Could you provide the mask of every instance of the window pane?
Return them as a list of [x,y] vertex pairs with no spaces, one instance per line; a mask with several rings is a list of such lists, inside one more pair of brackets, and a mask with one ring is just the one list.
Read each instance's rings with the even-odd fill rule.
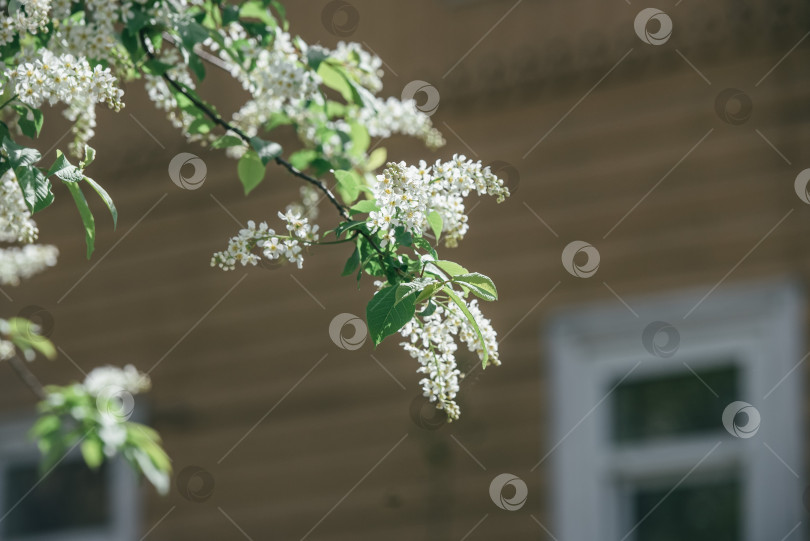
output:
[[17,464],[9,466],[5,471],[3,480],[6,511],[19,503],[1,523],[3,538],[22,539],[29,535],[106,525],[109,517],[107,482],[108,472],[106,463],[96,471],[92,471],[82,462],[71,461],[62,463],[41,480],[37,464]]
[[613,418],[612,435],[614,440],[622,443],[632,442],[668,436],[676,436],[709,431],[722,430],[721,420],[724,406],[736,399],[739,373],[736,367],[730,366],[700,371],[696,375],[688,372],[658,378],[629,381],[621,384],[613,393]]
[[651,489],[637,489],[632,498],[632,503],[635,520],[634,524],[642,520],[635,532],[634,541],[741,541],[741,484],[735,480],[726,480],[713,483],[680,487],[667,496],[671,487]]

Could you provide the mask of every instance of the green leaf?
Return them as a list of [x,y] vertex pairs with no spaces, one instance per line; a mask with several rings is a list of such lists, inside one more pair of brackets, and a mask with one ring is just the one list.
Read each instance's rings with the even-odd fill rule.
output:
[[19,114],[18,125],[23,133],[23,134],[30,138],[34,138],[38,137],[42,127],[44,118],[43,114],[39,109],[30,107],[26,105],[14,105],[13,108]]
[[246,196],[261,183],[264,178],[266,170],[266,166],[255,151],[251,150],[245,153],[239,161],[237,167],[238,176],[243,186]]
[[366,166],[369,171],[377,170],[376,169],[385,164],[387,157],[387,150],[384,148],[378,148],[370,153]]
[[89,260],[94,250],[95,232],[94,219],[92,213],[82,192],[78,183],[65,183],[72,195],[80,215],[85,231],[85,239],[87,247],[87,257]]
[[415,296],[404,297],[400,302],[396,302],[397,286],[387,286],[377,292],[367,306],[367,319],[370,335],[377,346],[384,338],[396,332],[413,318],[415,310]]
[[282,147],[277,143],[269,141],[266,141],[258,137],[252,137],[249,142],[264,165],[265,165],[282,154]]
[[257,19],[264,23],[265,25],[273,27],[277,26],[277,22],[270,12],[264,6],[263,2],[256,0],[252,0],[242,4],[239,13],[241,18],[248,18]]
[[431,302],[428,302],[428,304],[423,311],[418,313],[419,317],[424,317],[432,315],[435,312],[437,305]]
[[9,163],[12,168],[25,167],[30,166],[38,162],[41,158],[41,154],[35,149],[28,148],[18,145],[8,138],[7,137],[3,139],[2,145],[7,154]]
[[83,174],[81,170],[75,166],[71,164],[61,151],[57,149],[57,158],[54,163],[48,171],[48,176],[55,175],[64,182],[69,183],[77,182],[83,179]]
[[54,196],[51,190],[51,183],[36,166],[21,166],[14,169],[17,181],[22,191],[25,203],[31,213],[36,213],[50,205],[54,200]]
[[328,53],[325,49],[318,47],[309,47],[307,50],[307,64],[313,69],[317,71],[320,66],[322,62],[328,58]]
[[85,144],[84,147],[84,160],[80,162],[79,167],[81,169],[83,169],[90,165],[94,161],[96,154],[95,148],[89,146]]
[[61,427],[61,420],[57,415],[51,414],[45,414],[40,417],[29,431],[29,435],[35,438],[39,438],[56,431]]
[[151,59],[143,64],[142,68],[145,73],[156,76],[161,76],[174,66],[160,61],[156,59]]
[[350,211],[353,211],[353,213],[368,213],[379,210],[379,208],[373,200],[364,199],[358,202],[350,208]]
[[479,273],[471,273],[469,274],[456,275],[452,281],[466,285],[473,294],[482,299],[488,301],[496,301],[498,297],[496,288],[492,280],[488,277]]
[[460,265],[452,261],[440,260],[430,261],[430,263],[446,273],[451,276],[451,277],[470,273],[467,269]]
[[17,347],[25,352],[35,350],[51,360],[55,359],[57,350],[49,339],[37,333],[33,324],[29,319],[15,317],[8,320],[9,326],[9,338]]
[[428,213],[426,218],[433,232],[437,242],[439,241],[443,228],[443,221],[441,215],[437,211],[433,210]]
[[465,316],[475,332],[481,344],[484,353],[482,361],[482,368],[486,368],[489,356],[485,341],[477,322],[474,317],[470,312],[465,303],[448,287],[444,286],[442,289],[448,296],[460,309]]
[[318,152],[311,149],[302,149],[290,155],[289,160],[294,167],[300,171],[307,169],[312,161],[318,157]]
[[355,156],[362,157],[366,152],[370,144],[370,137],[367,128],[363,125],[357,122],[353,122],[350,126],[350,136],[352,141],[351,154]]
[[414,237],[413,242],[414,245],[428,252],[434,259],[434,260],[438,258],[438,254],[428,241],[422,237],[416,236],[418,237]]
[[352,221],[350,220],[339,224],[335,231],[336,235],[339,239],[342,234],[351,230],[357,229],[365,225],[367,223],[364,221]]
[[85,176],[84,179],[96,192],[104,202],[111,214],[114,224],[114,230],[117,226],[118,212],[111,197],[102,186],[100,186],[97,182],[90,178]]
[[353,252],[347,261],[341,274],[341,276],[347,276],[353,274],[358,267],[360,263],[360,257],[359,250],[356,246]]
[[356,171],[344,171],[338,170],[334,172],[334,174],[338,181],[337,190],[346,204],[352,204],[359,196],[361,188],[365,184],[362,178]]
[[417,298],[415,302],[417,305],[432,297],[435,293],[441,286],[441,284],[434,282],[429,285],[423,289]]
[[97,469],[102,463],[104,459],[103,446],[101,441],[97,436],[93,435],[84,439],[81,444],[81,452],[86,464],[92,469]]
[[232,135],[223,135],[217,139],[211,144],[211,148],[216,149],[228,148],[229,147],[238,146],[243,143],[242,139],[236,136]]
[[320,63],[317,72],[322,79],[324,84],[328,87],[339,92],[344,99],[348,102],[354,101],[354,94],[356,93],[351,84],[342,72],[341,68],[335,66],[325,61]]

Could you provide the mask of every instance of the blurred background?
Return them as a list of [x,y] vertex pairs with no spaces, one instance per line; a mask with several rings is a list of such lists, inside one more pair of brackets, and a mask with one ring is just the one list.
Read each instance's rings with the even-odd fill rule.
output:
[[[566,541],[785,541],[808,539],[807,418],[807,305],[810,144],[810,5],[799,0],[650,1],[542,0],[287,1],[291,31],[311,43],[359,42],[385,61],[384,95],[401,96],[408,84],[449,143],[435,154],[404,138],[387,143],[389,160],[430,161],[462,153],[492,166],[514,193],[504,204],[470,202],[470,233],[451,258],[494,279],[501,299],[483,308],[499,333],[502,367],[480,370],[473,355],[458,355],[465,377],[460,396],[462,418],[448,425],[421,397],[415,363],[390,339],[379,347],[330,339],[329,325],[340,313],[362,315],[373,288],[338,276],[348,252],[337,246],[311,252],[301,272],[291,267],[257,267],[226,273],[209,267],[210,259],[248,219],[274,221],[277,211],[298,197],[298,181],[278,168],[246,199],[236,176],[236,166],[222,154],[186,142],[150,104],[140,83],[126,87],[126,108],[117,116],[101,109],[92,175],[108,188],[121,213],[116,232],[99,207],[97,253],[87,262],[79,219],[65,190],[39,219],[42,241],[60,247],[59,265],[0,297],[5,312],[37,319],[61,350],[57,361],[38,360],[30,367],[46,383],[69,383],[99,364],[133,364],[152,375],[153,392],[140,399],[137,415],[162,433],[175,470],[171,494],[162,498],[115,462],[91,474],[76,457],[66,460],[40,484],[35,470],[39,455],[25,434],[35,417],[35,400],[6,366],[0,386],[0,540],[368,539],[415,540],[536,539]],[[179,189],[168,176],[169,161],[181,151],[198,155],[208,168],[205,184],[193,191]],[[200,91],[226,111],[238,109],[242,91],[213,76]],[[58,144],[68,126],[54,113],[46,121],[42,151]],[[327,230],[337,222],[325,206],[318,222]]]

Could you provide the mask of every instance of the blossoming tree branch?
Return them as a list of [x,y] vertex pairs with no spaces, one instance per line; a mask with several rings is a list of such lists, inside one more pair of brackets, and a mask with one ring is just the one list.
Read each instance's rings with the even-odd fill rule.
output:
[[[302,267],[304,254],[318,245],[345,244],[348,257],[341,275],[373,278],[376,291],[366,307],[368,329],[376,345],[394,333],[402,337],[401,347],[417,360],[423,393],[453,421],[461,414],[456,400],[461,376],[455,356],[459,343],[478,355],[483,365],[500,364],[496,334],[478,303],[498,299],[491,279],[437,255],[438,246],[455,247],[468,231],[465,199],[473,193],[503,200],[510,192],[487,167],[458,155],[431,163],[390,162],[380,142],[396,134],[419,138],[432,150],[445,144],[442,136],[413,100],[382,98],[382,61],[356,43],[340,43],[332,50],[289,35],[284,7],[276,0],[254,0],[231,4],[218,0],[83,0],[0,0],[0,53],[3,61],[0,173],[0,240],[10,246],[0,248],[0,285],[13,285],[57,263],[56,247],[36,244],[38,232],[33,216],[54,202],[54,185],[65,186],[78,210],[90,258],[95,247],[95,221],[85,197],[92,192],[106,204],[115,226],[118,212],[108,192],[85,172],[96,154],[90,145],[96,126],[96,107],[102,105],[118,111],[124,106],[122,84],[142,80],[154,105],[192,142],[222,150],[236,160],[237,175],[247,196],[274,168],[302,181],[301,198],[277,213],[278,224],[251,221],[212,257],[211,265],[227,271],[268,260]],[[0,321],[0,355],[39,397],[41,416],[32,430],[44,455],[43,467],[52,466],[72,447],[80,447],[87,465],[97,468],[106,457],[121,455],[163,492],[168,491],[170,464],[153,429],[129,420],[134,394],[149,390],[149,378],[132,367],[98,367],[83,382],[63,387],[42,386],[25,364],[39,355],[54,359],[57,350],[32,321],[19,317]],[[248,100],[228,119],[197,90],[210,69],[223,70],[244,88]],[[36,147],[46,107],[58,107],[72,124],[72,142],[48,165]],[[274,140],[280,126],[291,126],[299,141],[286,150]],[[332,229],[320,233],[316,221],[321,203],[333,209]]]

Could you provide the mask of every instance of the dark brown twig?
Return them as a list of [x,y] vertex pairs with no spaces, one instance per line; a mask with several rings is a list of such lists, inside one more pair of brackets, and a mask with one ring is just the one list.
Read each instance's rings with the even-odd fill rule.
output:
[[28,369],[26,362],[15,355],[15,356],[7,361],[12,367],[20,378],[31,390],[35,394],[39,400],[43,400],[47,399],[47,394],[44,390],[43,386],[36,376]]
[[[203,102],[190,93],[181,85],[164,72],[161,76],[169,85],[187,98],[215,124],[238,135],[249,147],[251,138],[240,129],[226,121]],[[340,203],[330,189],[323,181],[310,176],[296,168],[288,161],[279,156],[274,159],[275,163],[285,168],[293,175],[313,185],[324,194],[343,219],[350,220],[350,215],[346,207]],[[152,60],[156,58],[147,41],[143,30],[140,30],[139,37],[142,45],[148,57]],[[382,257],[386,255],[367,231],[359,230],[360,234],[367,239],[378,254]],[[398,273],[402,271],[397,268]]]

